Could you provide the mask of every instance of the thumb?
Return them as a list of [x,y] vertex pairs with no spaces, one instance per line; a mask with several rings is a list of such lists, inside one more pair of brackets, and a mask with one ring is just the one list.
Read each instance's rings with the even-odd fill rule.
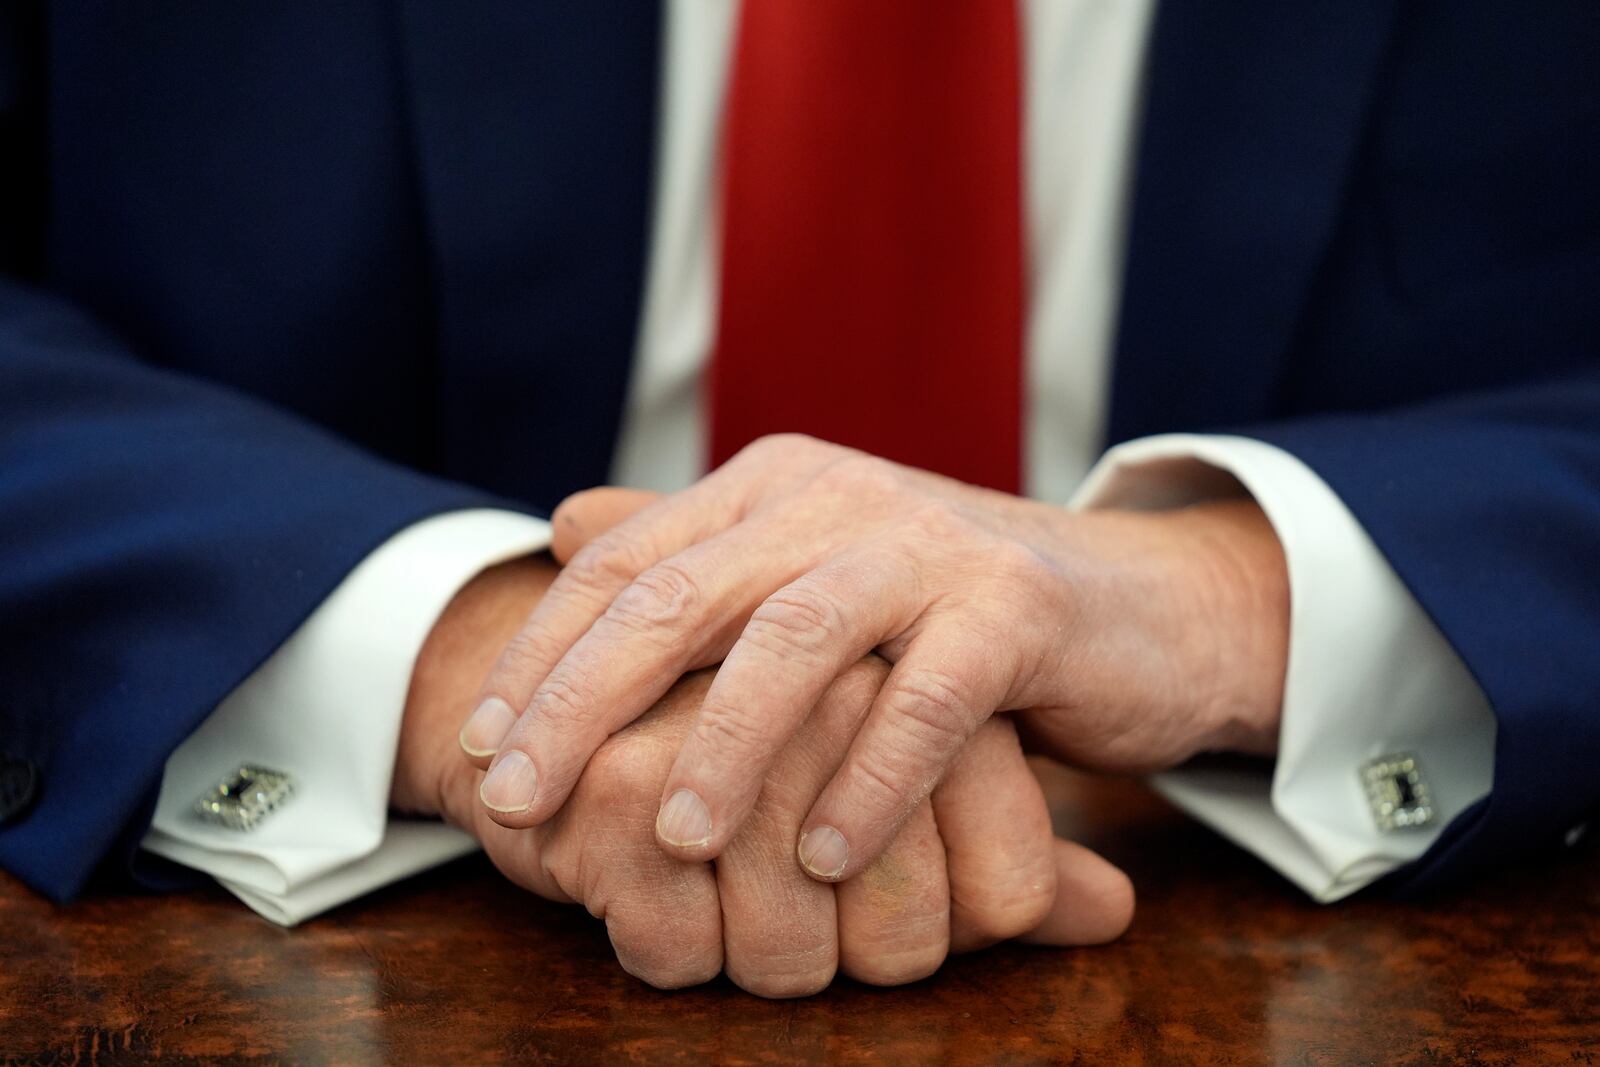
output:
[[1062,946],[1101,944],[1115,939],[1126,931],[1133,918],[1135,899],[1132,883],[1124,872],[1083,846],[1058,838],[1054,843],[1057,872],[1057,891],[1054,903],[1042,923],[1017,939],[1026,943]]
[[590,540],[626,519],[663,495],[652,491],[618,487],[604,486],[578,492],[566,498],[556,509],[552,518],[553,536],[551,552],[559,563],[564,564]]

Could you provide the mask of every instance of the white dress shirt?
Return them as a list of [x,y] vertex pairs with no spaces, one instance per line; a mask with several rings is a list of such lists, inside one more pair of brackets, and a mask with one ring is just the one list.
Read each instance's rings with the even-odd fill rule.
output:
[[[1031,314],[1026,336],[1028,493],[1080,507],[1165,508],[1201,500],[1230,475],[1259,501],[1284,545],[1291,588],[1291,632],[1279,755],[1258,771],[1187,767],[1154,778],[1163,794],[1271,864],[1319,901],[1336,900],[1423,853],[1448,821],[1489,791],[1495,724],[1487,699],[1337,495],[1297,459],[1267,444],[1238,437],[1170,435],[1129,442],[1095,462],[1103,427],[1121,267],[1138,87],[1153,0],[1023,0],[1025,107],[1024,149]],[[387,800],[398,727],[412,664],[429,628],[457,590],[484,567],[548,545],[547,523],[499,511],[469,511],[436,516],[399,534],[362,563],[287,643],[238,689],[168,761],[147,849],[210,873],[266,917],[286,925],[474,848],[468,836],[440,825],[389,818]],[[660,134],[647,282],[636,357],[613,473],[614,482],[671,491],[702,474],[705,428],[699,382],[713,346],[717,291],[714,162],[736,12],[734,0],[670,0],[663,46]],[[271,765],[297,776],[298,794],[249,835],[212,827],[190,812],[195,799],[241,761]],[[1380,834],[1362,791],[1358,768],[1370,758],[1399,751],[1416,752],[1432,790],[1437,816],[1429,828]]]

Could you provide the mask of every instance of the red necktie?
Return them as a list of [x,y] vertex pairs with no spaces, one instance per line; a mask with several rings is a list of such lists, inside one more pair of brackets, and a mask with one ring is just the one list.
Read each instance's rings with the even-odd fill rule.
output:
[[717,347],[710,374],[711,458],[714,465],[766,432],[801,431],[975,483],[1015,492],[1021,481],[1022,313],[1018,31],[1014,2],[996,0],[747,0],[742,9],[723,143],[722,286]]

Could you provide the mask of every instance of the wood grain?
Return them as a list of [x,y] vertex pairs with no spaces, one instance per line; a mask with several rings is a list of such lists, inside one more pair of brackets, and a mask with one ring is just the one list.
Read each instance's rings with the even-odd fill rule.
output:
[[1175,813],[1134,782],[1097,782],[1062,773],[1050,779],[1059,821],[1128,869],[1140,891],[1140,912],[1129,935],[1108,947],[1069,952],[1008,946],[952,960],[933,978],[906,988],[880,991],[843,981],[811,1000],[767,1003],[721,983],[667,995],[641,985],[616,967],[602,927],[578,909],[548,904],[511,888],[480,858],[462,861],[288,931],[268,925],[218,889],[169,897],[105,897],[58,909],[0,876],[0,1048],[7,1062],[190,1063],[666,1063],[1501,1064],[1600,1062],[1600,854],[1589,848],[1547,865],[1506,872],[1445,897],[1411,904],[1375,899],[1317,908],[1267,869]]

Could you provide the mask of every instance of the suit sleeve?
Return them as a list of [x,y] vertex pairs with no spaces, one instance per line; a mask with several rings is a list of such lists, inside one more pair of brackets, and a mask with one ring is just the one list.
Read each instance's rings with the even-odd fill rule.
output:
[[1451,822],[1427,853],[1392,876],[1402,891],[1421,891],[1457,881],[1473,871],[1576,842],[1600,803],[1600,614],[1600,368],[1591,363],[1565,377],[1385,413],[1333,415],[1253,428],[1243,432],[1299,458],[1340,498],[1462,661],[1488,700],[1497,722],[1490,794]]
[[164,762],[213,710],[279,647],[362,559],[398,531],[439,512],[503,504],[473,490],[424,476],[373,457],[295,418],[234,393],[150,366],[85,314],[47,294],[0,279],[0,748],[10,762],[33,770],[33,800],[0,823],[0,865],[55,900],[79,894],[102,861],[132,856],[147,825]]
[[[472,836],[439,822],[390,816],[389,800],[396,750],[415,659],[440,614],[459,589],[488,566],[549,547],[549,522],[511,511],[473,510],[436,515],[404,530],[364,559],[281,647],[210,715],[167,760],[151,827],[143,841],[145,850],[211,875],[261,915],[286,926],[477,848]],[[294,794],[246,835],[200,819],[193,809],[198,799],[241,763],[261,765],[294,775]]]

